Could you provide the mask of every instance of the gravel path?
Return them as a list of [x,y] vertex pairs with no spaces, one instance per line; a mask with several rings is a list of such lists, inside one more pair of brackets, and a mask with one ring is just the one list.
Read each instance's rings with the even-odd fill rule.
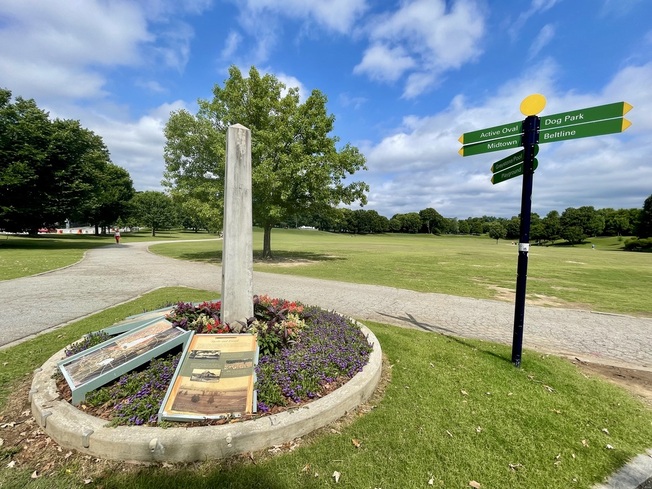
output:
[[[108,246],[88,251],[83,260],[69,267],[38,275],[0,282],[3,312],[0,316],[0,345],[7,345],[131,299],[157,288],[169,286],[185,286],[219,292],[221,285],[221,268],[214,265],[170,259],[147,252],[153,241]],[[369,320],[447,334],[512,344],[514,303],[466,298],[433,293],[423,293],[389,287],[357,284],[254,272],[254,292],[295,300],[332,309],[362,320]],[[587,361],[652,370],[652,319],[597,313],[582,310],[527,306],[525,315],[524,348],[576,356]]]

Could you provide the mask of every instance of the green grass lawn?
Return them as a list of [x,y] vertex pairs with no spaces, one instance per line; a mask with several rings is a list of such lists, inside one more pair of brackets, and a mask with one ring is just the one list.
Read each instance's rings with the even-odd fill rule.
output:
[[[40,235],[36,237],[30,237],[22,235],[0,235],[0,280],[7,280],[40,273],[71,265],[82,259],[85,252],[90,249],[116,243],[112,235],[98,236],[87,234],[62,234],[60,235]],[[152,237],[151,232],[143,231],[136,233],[122,233],[122,242],[165,240],[208,239],[216,237],[204,232],[200,233],[176,231],[158,231],[156,237]]]
[[[80,456],[63,459],[54,472],[32,480],[33,466],[0,470],[0,487],[61,488],[83,487],[112,488],[267,488],[280,489],[330,487],[371,488],[469,487],[469,481],[477,481],[485,488],[590,488],[649,446],[652,435],[652,411],[615,386],[581,374],[574,365],[558,358],[529,352],[527,366],[517,370],[511,365],[509,347],[485,342],[461,339],[374,323],[367,323],[380,341],[392,374],[383,396],[375,399],[367,413],[355,415],[350,423],[325,429],[304,439],[295,450],[274,457],[265,452],[236,460],[199,462],[194,464],[127,468],[117,463],[90,477],[94,482],[84,485],[88,473],[81,470]],[[31,376],[31,372],[52,354],[87,331],[97,330],[129,315],[180,300],[202,300],[213,298],[210,293],[179,288],[160,290],[0,352],[0,395],[3,400]],[[11,457],[11,447],[0,447],[3,468]],[[340,472],[340,482],[336,484],[331,474]]]
[[[254,267],[257,271],[305,276],[358,283],[383,285],[426,292],[433,292],[478,298],[510,297],[506,293],[515,289],[518,247],[505,240],[497,242],[486,237],[409,235],[396,234],[357,236],[310,231],[275,229],[272,234],[272,249],[277,260],[269,263],[257,260]],[[534,246],[530,247],[527,291],[529,304],[571,305],[593,310],[652,316],[652,303],[649,299],[649,292],[652,288],[652,254],[621,251],[622,243],[615,238],[594,238],[587,243],[576,246]],[[156,245],[151,248],[153,252],[180,259],[216,262],[221,261],[221,241]],[[254,255],[262,256],[262,231],[254,228]]]

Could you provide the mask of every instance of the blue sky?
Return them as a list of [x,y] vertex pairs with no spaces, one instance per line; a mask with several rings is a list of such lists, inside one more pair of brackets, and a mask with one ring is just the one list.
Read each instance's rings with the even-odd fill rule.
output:
[[247,71],[252,65],[307,93],[316,88],[327,94],[329,111],[336,116],[334,135],[361,148],[369,169],[354,176],[370,185],[368,208],[388,216],[433,207],[446,217],[493,216],[510,217],[520,212],[521,178],[491,185],[491,163],[511,154],[505,151],[462,158],[458,153],[460,134],[522,119],[519,102],[532,93],[542,93],[548,101],[540,116],[626,100],[635,107],[625,116],[633,125],[621,134],[542,144],[535,173],[532,208],[541,215],[577,206],[640,208],[652,191],[652,2],[645,0],[407,0],[403,1],[341,0],[1,0],[0,13],[0,85],[15,95],[33,99],[54,117],[75,119],[104,138],[113,162],[129,170],[137,190],[159,190],[164,170],[164,126],[171,111],[185,108],[195,113],[197,98],[210,98],[213,84],[223,84],[230,64]]

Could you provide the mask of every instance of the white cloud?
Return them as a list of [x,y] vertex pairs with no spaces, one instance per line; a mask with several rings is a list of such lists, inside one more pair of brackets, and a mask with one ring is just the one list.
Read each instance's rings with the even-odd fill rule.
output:
[[509,35],[514,39],[519,35],[521,30],[530,18],[531,17],[537,14],[545,12],[555,6],[561,0],[532,0],[530,7],[527,11],[521,13],[516,20],[510,23]]
[[353,70],[358,74],[366,74],[375,80],[395,81],[405,73],[413,69],[417,71],[410,74],[403,96],[408,99],[419,95],[436,84],[438,79],[445,71],[457,68],[477,58],[483,52],[479,44],[485,32],[484,13],[478,2],[470,0],[458,0],[449,7],[444,0],[414,0],[405,3],[396,11],[390,14],[381,15],[369,22],[366,30],[372,44],[365,52],[363,59]]
[[546,24],[541,30],[531,45],[528,54],[528,59],[531,60],[535,58],[540,53],[543,48],[551,42],[555,35],[556,31],[555,27],[551,24]]
[[107,116],[105,110],[99,115],[84,111],[84,115],[80,118],[84,126],[101,135],[111,154],[111,160],[116,164],[128,170],[138,190],[160,190],[160,184],[165,168],[163,154],[165,143],[164,128],[171,112],[188,107],[182,100],[164,104],[150,110],[147,114],[135,120],[131,120],[124,114],[114,113],[113,117]]
[[82,65],[90,62],[101,65],[122,64],[133,64],[139,61],[137,46],[139,42],[149,41],[153,38],[147,31],[146,19],[140,9],[129,2],[70,1],[64,2],[7,0],[0,5],[0,13],[8,20],[0,32],[0,41],[4,47],[3,52],[6,57],[9,51],[14,56],[22,56],[28,59],[43,59],[47,56],[48,62],[65,65]]
[[135,82],[136,86],[140,87],[150,92],[155,93],[167,93],[168,90],[164,87],[156,80],[142,80],[140,79]]
[[[70,100],[101,98],[107,95],[105,86],[112,70],[123,67],[170,67],[179,71],[183,70],[188,60],[193,30],[187,23],[164,16],[176,15],[180,10],[172,1],[152,0],[143,5],[125,0],[104,1],[98,0],[71,0],[67,2],[7,0],[0,3],[0,17],[4,20],[0,25],[0,65],[3,75],[2,83],[17,94],[41,100],[53,101],[58,97]],[[185,7],[193,11],[207,6],[206,0],[198,0]],[[162,23],[156,26],[149,22],[153,19]]]
[[127,2],[55,2],[45,1],[27,2],[16,0],[9,0],[0,4],[0,16],[4,17],[4,22],[0,27],[0,63],[3,75],[3,84],[9,87],[17,94],[29,97],[37,97],[43,94],[53,97],[78,98],[99,97],[104,95],[105,76],[102,72],[104,66],[132,66],[140,62],[138,44],[153,40],[148,32],[145,18],[138,8]]
[[220,57],[228,62],[234,55],[240,45],[242,41],[242,36],[235,31],[231,31],[225,40],[224,47],[221,52]]
[[267,16],[271,14],[282,17],[311,21],[327,29],[344,34],[350,31],[355,21],[367,10],[366,0],[341,0],[319,1],[291,0],[247,0],[243,2],[238,2],[238,6],[242,6],[243,11],[242,15],[249,15],[262,16],[267,20]]
[[366,74],[371,78],[375,80],[386,81],[394,81],[401,77],[405,71],[411,68],[415,65],[415,61],[408,55],[401,46],[390,48],[380,44],[372,46],[365,51],[362,61],[354,68],[354,73],[359,74]]
[[356,110],[360,109],[364,105],[368,102],[368,98],[357,96],[353,96],[348,93],[343,93],[338,96],[338,100],[339,104],[343,107],[352,107]]
[[156,45],[150,48],[156,54],[155,59],[163,62],[165,66],[175,69],[179,72],[183,71],[188,61],[190,53],[190,45],[191,41],[194,36],[194,30],[190,25],[184,22],[177,21],[167,26],[165,30],[158,33]]
[[[319,1],[291,0],[247,0],[241,1],[231,0],[239,10],[238,22],[243,31],[254,40],[253,47],[247,52],[240,52],[237,60],[227,59],[229,63],[253,65],[257,65],[266,63],[277,46],[283,30],[285,20],[293,20],[302,24],[295,30],[300,38],[304,33],[313,31],[315,27],[343,35],[350,33],[355,23],[367,9],[366,0],[341,0]],[[233,40],[230,36],[224,49],[229,58],[235,57],[236,51]],[[241,42],[236,46],[241,49],[245,44]],[[224,52],[222,58],[227,58]]]
[[283,73],[273,75],[281,82],[285,85],[287,89],[292,88],[297,88],[299,91],[299,98],[301,102],[304,102],[309,95],[308,90],[300,80],[293,76],[287,75]]

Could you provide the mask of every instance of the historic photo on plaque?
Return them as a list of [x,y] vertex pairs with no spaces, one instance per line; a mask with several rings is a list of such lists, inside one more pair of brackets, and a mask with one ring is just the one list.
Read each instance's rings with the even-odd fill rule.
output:
[[254,408],[254,395],[253,388],[255,381],[254,367],[257,360],[257,345],[255,336],[247,334],[202,334],[193,336],[180,362],[159,414],[159,418],[163,420],[189,421],[203,419],[215,419],[252,413]]

